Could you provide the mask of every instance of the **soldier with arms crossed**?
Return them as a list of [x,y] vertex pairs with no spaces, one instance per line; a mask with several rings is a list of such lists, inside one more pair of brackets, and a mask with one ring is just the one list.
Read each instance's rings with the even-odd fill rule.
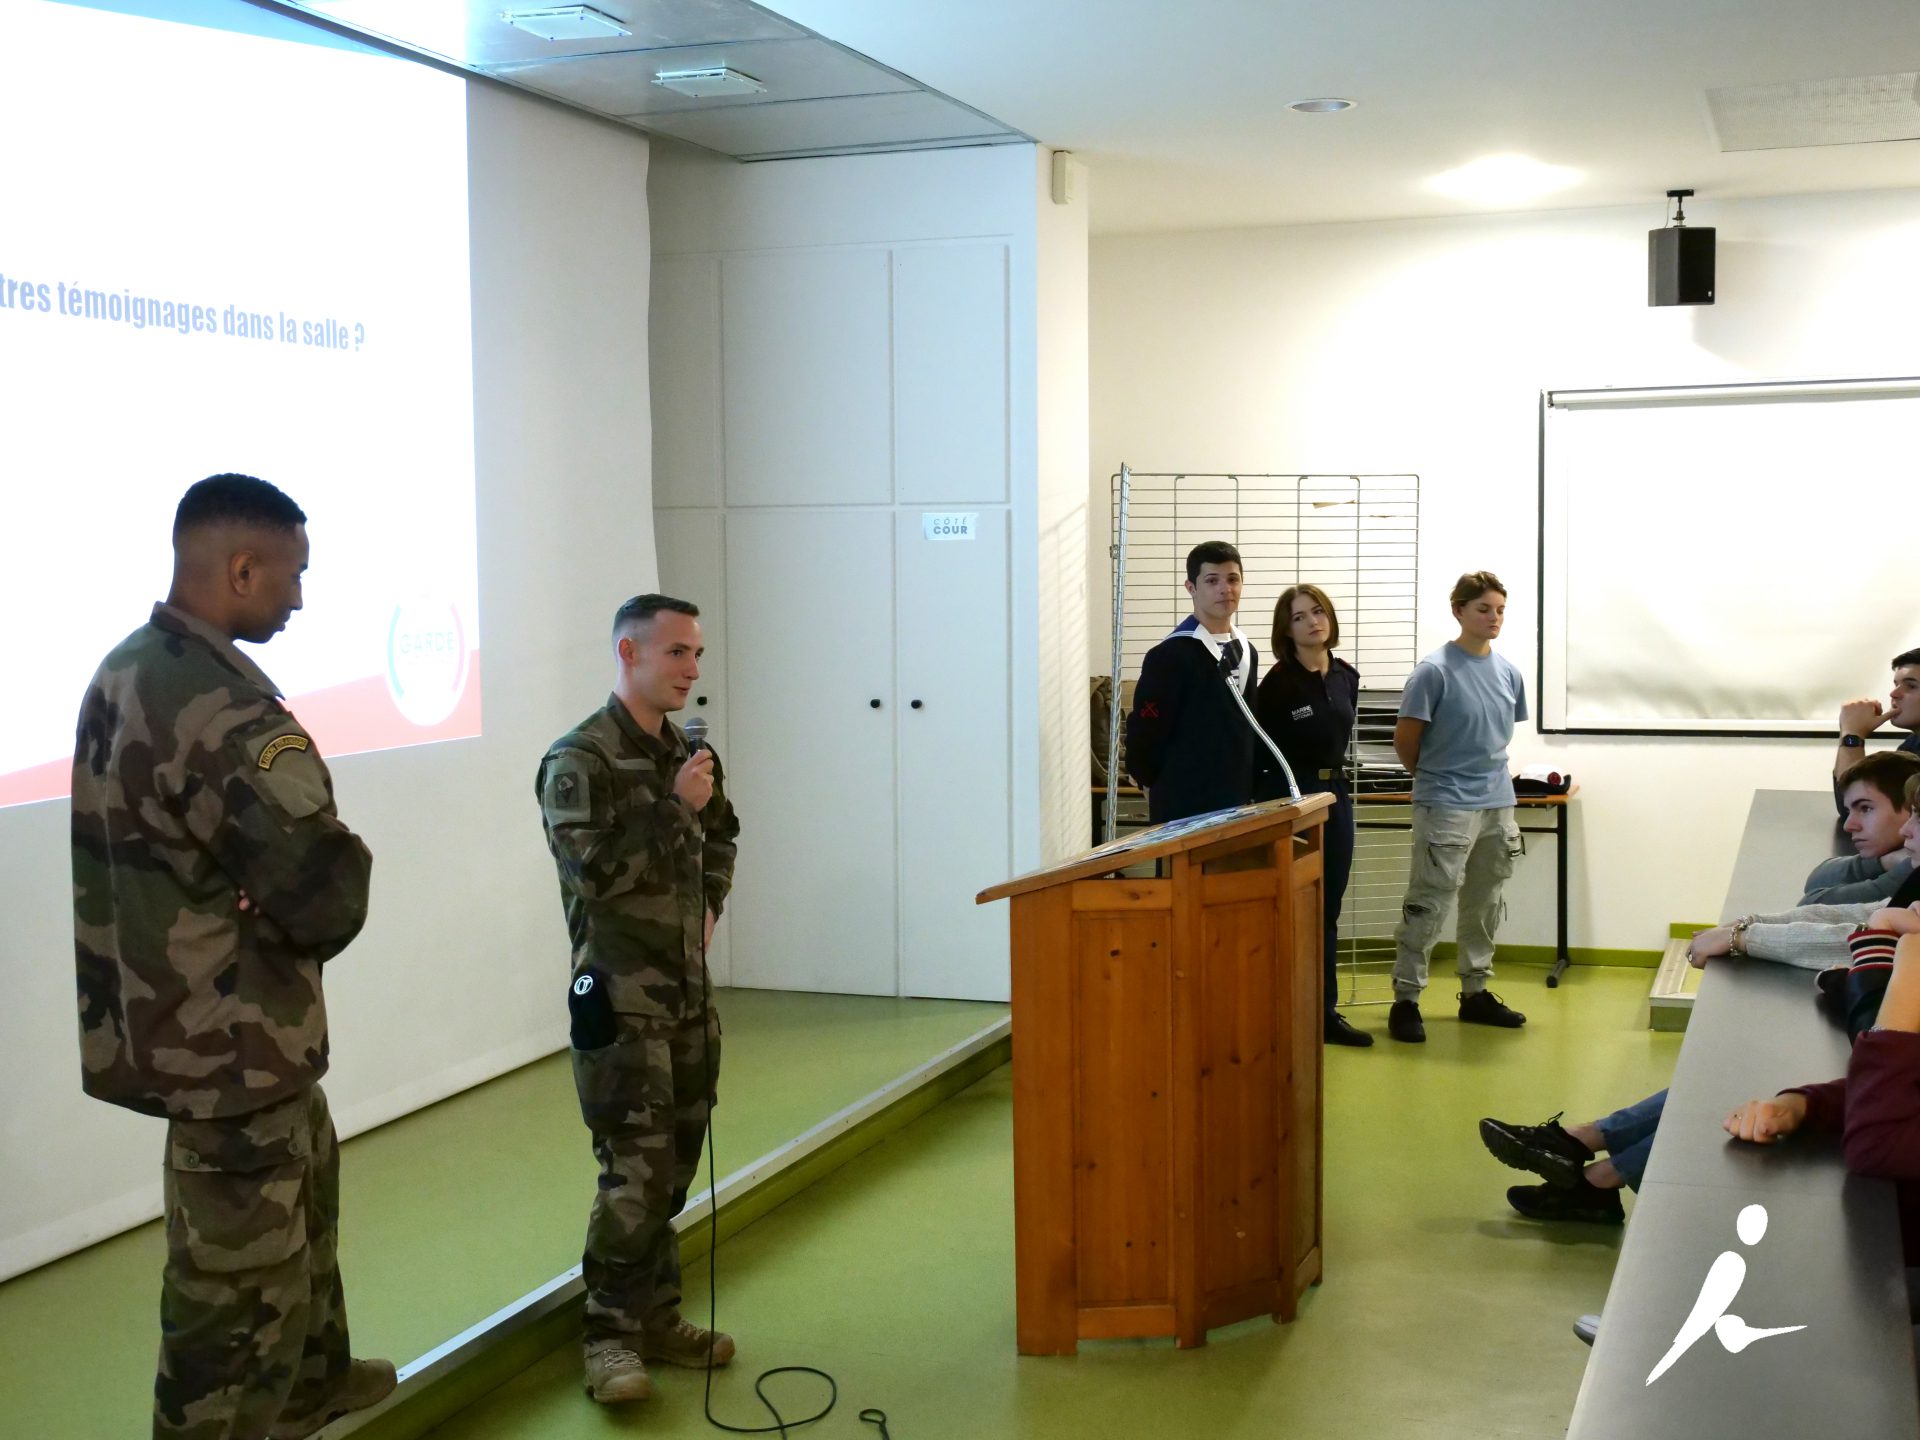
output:
[[607,704],[550,747],[535,784],[549,848],[555,858],[572,949],[572,1062],[579,1100],[601,1170],[584,1249],[586,1389],[600,1404],[642,1400],[652,1393],[645,1360],[702,1368],[727,1364],[736,1352],[732,1338],[682,1319],[678,1242],[671,1221],[684,1204],[698,1165],[719,1066],[719,1025],[710,1000],[704,950],[730,888],[739,828],[712,750],[691,750],[685,733],[666,717],[684,708],[703,654],[697,608],[687,602],[649,593],[626,601],[613,618],[616,684]]
[[356,938],[367,916],[370,851],[337,817],[329,773],[311,739],[282,704],[277,687],[233,641],[268,642],[299,608],[308,552],[304,513],[276,487],[248,476],[217,475],[191,486],[176,511],[170,598],[103,660],[82,703],[72,779],[72,859],[83,1088],[94,1097],[169,1120],[163,1172],[167,1253],[152,1435],[170,1440],[296,1440],[392,1391],[396,1372],[386,1360],[352,1360],[336,1250],[339,1151],[320,1080],[328,1065],[321,967]]

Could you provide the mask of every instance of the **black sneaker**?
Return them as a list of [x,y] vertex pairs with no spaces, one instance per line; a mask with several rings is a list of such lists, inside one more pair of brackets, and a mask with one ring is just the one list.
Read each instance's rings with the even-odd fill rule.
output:
[[1525,1024],[1526,1016],[1508,1007],[1490,990],[1459,994],[1458,1018],[1461,1022],[1487,1025],[1502,1028],[1519,1028]]
[[1373,1036],[1354,1027],[1345,1017],[1329,1011],[1324,1022],[1324,1039],[1326,1044],[1359,1048],[1371,1047],[1375,1042]]
[[1536,1174],[1555,1186],[1571,1188],[1581,1180],[1584,1166],[1594,1160],[1594,1152],[1560,1125],[1561,1114],[1556,1114],[1547,1121],[1534,1125],[1519,1125],[1488,1118],[1479,1121],[1479,1135],[1488,1151],[1505,1165]]
[[1391,1037],[1405,1043],[1424,1043],[1427,1037],[1422,1017],[1416,1001],[1404,999],[1394,1001],[1389,1013],[1388,1026]]
[[1527,1218],[1545,1221],[1569,1221],[1605,1225],[1624,1224],[1624,1210],[1618,1190],[1595,1187],[1583,1179],[1576,1185],[1568,1188],[1546,1185],[1510,1187],[1505,1195],[1511,1207]]

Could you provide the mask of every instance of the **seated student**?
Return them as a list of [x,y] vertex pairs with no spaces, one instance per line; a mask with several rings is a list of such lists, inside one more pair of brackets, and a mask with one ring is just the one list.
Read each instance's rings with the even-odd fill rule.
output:
[[1800,905],[1888,901],[1913,868],[1913,860],[1901,844],[1899,832],[1908,815],[1904,794],[1907,781],[1920,772],[1920,754],[1899,750],[1873,754],[1860,761],[1848,772],[1843,797],[1846,819],[1843,827],[1854,842],[1855,856],[1835,856],[1819,864],[1808,876]]
[[1920,1266],[1920,916],[1902,911],[1882,913],[1892,927],[1904,929],[1894,952],[1892,972],[1880,1001],[1875,1023],[1856,1038],[1844,1078],[1795,1087],[1768,1099],[1753,1099],[1735,1109],[1723,1124],[1729,1135],[1756,1144],[1774,1144],[1800,1130],[1842,1134],[1846,1167],[1858,1175],[1894,1180],[1906,1263]]
[[[1664,1090],[1604,1117],[1574,1127],[1561,1126],[1559,1114],[1535,1126],[1484,1118],[1478,1129],[1484,1146],[1504,1164],[1539,1175],[1547,1184],[1509,1187],[1506,1199],[1515,1210],[1529,1218],[1619,1225],[1625,1219],[1619,1189],[1639,1189],[1668,1093]],[[1910,798],[1920,786],[1920,757],[1892,752],[1867,757],[1849,776],[1846,792],[1850,803],[1847,826],[1863,856],[1883,849],[1904,860],[1896,876],[1902,881],[1912,872],[1911,856],[1902,844],[1913,818]],[[1888,912],[1874,908],[1885,900],[1858,904],[1858,920],[1884,927]],[[1838,925],[1834,964],[1847,964],[1852,926]],[[1810,885],[1835,862],[1826,862],[1809,877]]]
[[[1920,1046],[1875,1038],[1885,1033],[1920,1030],[1920,914],[1884,909],[1873,918],[1879,927],[1858,929],[1848,940],[1853,963],[1845,974],[1843,1020],[1853,1046],[1848,1079],[1796,1088],[1768,1100],[1754,1100],[1735,1110],[1723,1125],[1732,1135],[1756,1143],[1772,1143],[1800,1128],[1844,1132],[1848,1167],[1860,1173],[1908,1181],[1920,1174]],[[1920,1190],[1899,1186],[1903,1246],[1909,1268],[1920,1259]],[[1589,1346],[1595,1343],[1601,1317],[1583,1314],[1574,1324],[1574,1334]],[[1501,1139],[1564,1149],[1566,1140],[1549,1133],[1527,1133]],[[1528,1132],[1548,1132],[1552,1121]],[[1896,986],[1892,981],[1904,971],[1907,977]]]
[[1864,757],[1867,736],[1884,726],[1911,732],[1898,748],[1903,752],[1920,753],[1920,647],[1896,655],[1891,663],[1893,668],[1892,687],[1886,707],[1871,698],[1857,698],[1841,706],[1838,725],[1840,735],[1833,768],[1833,780],[1836,805],[1844,815],[1843,785],[1848,772]]
[[1244,579],[1239,551],[1226,541],[1207,541],[1188,554],[1186,588],[1194,602],[1194,612],[1145,655],[1125,729],[1128,770],[1147,790],[1150,821],[1156,824],[1249,803],[1253,794],[1256,738],[1253,724],[1229,692],[1230,685],[1246,696],[1258,682],[1258,654],[1234,622]]
[[[1538,1125],[1518,1125],[1489,1118],[1480,1121],[1480,1136],[1487,1149],[1504,1164],[1540,1175],[1546,1185],[1510,1187],[1506,1195],[1513,1208],[1529,1218],[1617,1225],[1625,1220],[1618,1189],[1640,1189],[1668,1092],[1664,1090],[1604,1118],[1572,1127],[1561,1126],[1559,1114]],[[1896,935],[1908,931],[1920,936],[1920,913],[1907,909],[1881,909],[1870,916],[1870,925],[1851,932],[1847,944],[1852,962],[1839,989],[1840,1018],[1855,1040],[1874,1024],[1885,985],[1885,969]]]
[[1639,1190],[1667,1094],[1666,1089],[1606,1117],[1571,1127],[1562,1127],[1559,1114],[1538,1125],[1520,1125],[1488,1118],[1480,1121],[1479,1132],[1484,1145],[1501,1163],[1542,1176],[1546,1184],[1510,1187],[1505,1194],[1511,1207],[1527,1218],[1615,1225],[1625,1222],[1619,1190],[1623,1187]]
[[[1806,969],[1820,970],[1848,964],[1847,938],[1853,930],[1869,922],[1881,906],[1881,902],[1869,901],[1843,904],[1815,904],[1773,914],[1750,915],[1695,935],[1689,943],[1688,958],[1695,967],[1704,967],[1710,960],[1725,956],[1762,959]],[[1920,799],[1920,774],[1909,780],[1902,796],[1909,814],[1899,833],[1909,859],[1920,859],[1920,825],[1913,812],[1916,799]],[[1900,910],[1920,902],[1920,870],[1910,869],[1885,904]]]

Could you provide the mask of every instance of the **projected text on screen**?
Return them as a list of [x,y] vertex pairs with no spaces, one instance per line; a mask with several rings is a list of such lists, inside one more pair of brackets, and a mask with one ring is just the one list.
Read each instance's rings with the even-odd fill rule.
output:
[[60,3],[30,3],[9,16],[11,41],[33,58],[0,87],[0,133],[37,139],[9,148],[6,225],[0,228],[0,374],[6,415],[0,601],[16,619],[9,702],[0,713],[0,806],[66,794],[75,715],[92,668],[168,591],[172,509],[191,482],[221,470],[255,474],[281,487],[306,510],[312,553],[304,610],[258,659],[329,756],[479,734],[480,709],[464,81],[314,34],[310,43]]

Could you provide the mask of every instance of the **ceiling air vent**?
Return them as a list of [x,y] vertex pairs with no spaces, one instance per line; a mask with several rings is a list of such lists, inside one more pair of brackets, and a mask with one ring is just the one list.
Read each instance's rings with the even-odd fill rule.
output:
[[1920,71],[1742,86],[1708,90],[1708,99],[1715,133],[1723,152],[1732,152],[1920,139]]
[[754,77],[724,66],[658,72],[653,83],[675,93],[693,98],[738,97],[765,92],[767,87]]
[[630,36],[632,32],[613,18],[585,4],[504,11],[500,18],[508,24],[549,41],[578,41]]

